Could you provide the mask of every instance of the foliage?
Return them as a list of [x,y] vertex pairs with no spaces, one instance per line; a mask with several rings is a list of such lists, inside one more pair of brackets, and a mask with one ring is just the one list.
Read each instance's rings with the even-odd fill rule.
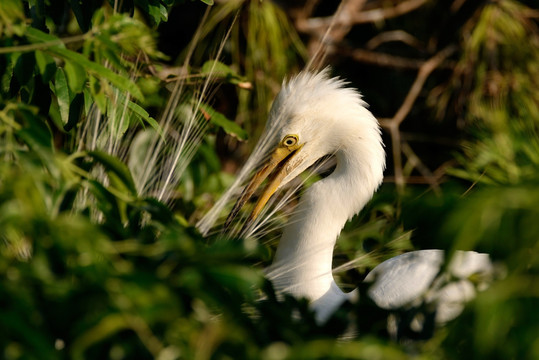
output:
[[[450,83],[452,90],[445,92],[446,101],[455,91],[458,84],[465,84],[462,93],[458,94],[457,104],[461,104],[464,120],[473,130],[476,136],[465,144],[464,157],[460,160],[466,171],[454,171],[458,175],[476,181],[501,184],[518,183],[536,176],[539,164],[539,141],[537,137],[539,122],[539,95],[536,91],[539,87],[539,36],[537,25],[526,16],[527,8],[520,3],[509,1],[504,1],[489,5],[476,14],[463,29],[463,51]],[[447,106],[447,102],[442,100],[438,106]],[[473,68],[473,76],[468,75]]]
[[[209,17],[202,29],[203,38],[198,52],[203,54],[202,50],[212,46],[212,42],[219,41],[224,31],[231,31],[231,38],[229,54],[235,70],[242,73],[251,82],[250,87],[256,89],[256,92],[244,91],[238,92],[238,102],[236,122],[243,126],[246,131],[256,137],[260,135],[263,129],[264,122],[258,119],[266,119],[273,99],[279,90],[282,80],[293,71],[297,71],[302,62],[307,57],[305,48],[282,9],[276,6],[271,1],[256,1],[235,0],[225,2],[216,9]],[[235,21],[236,16],[240,18]]]
[[[460,50],[436,110],[456,109],[466,125],[467,139],[457,157],[461,164],[450,171],[461,178],[444,185],[438,194],[411,185],[400,198],[391,184],[385,184],[366,210],[348,225],[339,241],[337,265],[345,264],[338,278],[345,287],[361,280],[367,271],[385,259],[415,248],[474,249],[490,253],[499,266],[492,286],[479,292],[460,317],[437,331],[427,325],[420,333],[412,328],[412,318],[419,314],[428,319],[432,312],[425,303],[390,313],[377,308],[363,295],[358,305],[346,304],[325,324],[318,325],[305,300],[275,294],[259,265],[268,262],[269,246],[242,239],[227,241],[202,237],[192,225],[234,178],[221,170],[221,163],[232,163],[234,156],[218,153],[225,135],[242,141],[261,130],[269,102],[283,77],[305,57],[303,46],[283,10],[268,1],[231,1],[216,5],[199,31],[223,39],[223,21],[240,11],[223,56],[228,62],[206,57],[210,35],[194,45],[193,66],[187,49],[180,58],[186,66],[170,69],[167,56],[158,49],[159,25],[167,21],[171,10],[188,6],[181,0],[136,0],[115,8],[116,2],[71,2],[4,0],[0,2],[0,271],[0,345],[3,359],[85,358],[286,359],[482,359],[539,359],[538,330],[539,214],[538,154],[538,31],[525,5],[509,0],[493,1],[479,7],[460,30]],[[231,115],[209,96],[210,80],[218,82],[236,96],[238,115]],[[154,153],[167,159],[180,158],[161,172],[159,163],[143,160]],[[405,330],[398,338],[387,329],[388,318],[398,318]],[[156,199],[167,175],[176,179],[162,199]],[[213,5],[213,1],[202,1],[197,6]],[[186,147],[174,147],[185,140]]]

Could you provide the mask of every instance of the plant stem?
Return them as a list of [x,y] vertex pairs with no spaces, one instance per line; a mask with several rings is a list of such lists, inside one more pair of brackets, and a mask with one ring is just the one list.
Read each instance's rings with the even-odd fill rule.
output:
[[52,46],[71,43],[85,40],[93,34],[89,32],[86,33],[52,41],[39,43],[22,45],[16,46],[6,47],[0,48],[0,54],[3,54],[17,52],[28,52],[38,50],[45,49]]

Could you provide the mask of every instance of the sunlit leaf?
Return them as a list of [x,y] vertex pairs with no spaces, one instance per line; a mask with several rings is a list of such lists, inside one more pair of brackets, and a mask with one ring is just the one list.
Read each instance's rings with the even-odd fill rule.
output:
[[55,82],[55,93],[57,100],[60,112],[61,117],[63,124],[59,127],[61,128],[68,123],[69,117],[69,105],[71,101],[71,98],[67,82],[67,78],[64,71],[61,68],[56,71]]
[[209,60],[204,63],[201,69],[201,75],[217,78],[221,78],[231,83],[237,84],[243,80],[233,69],[221,62],[216,60]]
[[148,124],[162,137],[164,136],[162,129],[158,122],[153,118],[149,115],[149,113],[140,106],[132,101],[128,101],[128,108],[141,118]]
[[139,88],[129,79],[101,65],[89,60],[82,55],[65,49],[56,48],[49,50],[53,53],[66,59],[77,63],[83,67],[89,72],[98,76],[105,78],[120,89],[129,93],[137,99],[142,100],[143,96]]
[[92,95],[92,99],[102,113],[107,113],[107,103],[108,101],[105,92],[102,88],[100,81],[97,77],[93,76],[89,76],[90,94]]
[[228,134],[238,138],[240,140],[246,140],[248,136],[246,131],[244,130],[237,124],[231,120],[227,119],[224,115],[215,110],[208,105],[204,104],[200,104],[200,110],[203,114],[206,120],[221,128]]
[[152,18],[154,24],[159,25],[162,21],[166,21],[168,17],[168,13],[166,7],[157,0],[152,0],[146,1],[136,0],[135,3],[140,7]]
[[64,69],[67,76],[68,83],[70,90],[74,93],[80,93],[86,81],[86,72],[84,68],[76,63],[70,61],[66,61]]
[[53,58],[47,54],[39,50],[38,49],[35,53],[36,62],[38,66],[41,75],[44,82],[50,82],[54,76],[57,69],[56,63],[55,63]]
[[[78,72],[81,67],[85,69],[85,71],[97,76],[107,79],[109,81],[120,89],[129,93],[137,99],[142,100],[143,96],[142,93],[135,83],[134,83],[128,78],[117,73],[102,65],[90,60],[83,55],[65,48],[59,39],[44,33],[31,27],[28,31],[28,37],[34,41],[40,43],[46,42],[51,44],[43,50],[46,51],[53,55],[60,57],[67,61],[73,62],[79,66]],[[79,86],[80,78],[74,78],[74,85]]]
[[19,36],[23,36],[26,29],[25,23],[24,22],[25,18],[23,9],[22,2],[15,0],[5,0],[0,3],[0,39],[5,35],[10,36],[15,35]]

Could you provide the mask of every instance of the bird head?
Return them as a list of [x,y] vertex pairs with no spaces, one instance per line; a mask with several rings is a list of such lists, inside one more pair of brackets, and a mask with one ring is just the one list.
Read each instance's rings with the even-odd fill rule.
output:
[[225,227],[229,226],[240,210],[267,178],[267,183],[247,221],[246,225],[255,220],[275,191],[296,177],[322,157],[336,153],[350,142],[365,141],[373,141],[373,146],[381,148],[380,132],[378,123],[374,117],[366,108],[367,104],[361,99],[361,95],[355,89],[346,87],[346,83],[338,78],[330,78],[328,69],[317,73],[303,72],[284,83],[272,106],[262,139],[272,145],[265,162],[259,169],[245,188],[225,222]]

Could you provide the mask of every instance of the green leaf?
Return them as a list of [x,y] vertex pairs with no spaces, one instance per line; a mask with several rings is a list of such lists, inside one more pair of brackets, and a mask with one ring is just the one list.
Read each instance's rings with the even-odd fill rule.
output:
[[90,92],[94,102],[102,113],[106,113],[107,109],[107,99],[104,93],[101,88],[100,80],[96,77],[94,76],[90,76],[89,80],[90,88]]
[[39,50],[36,50],[35,53],[36,62],[40,73],[44,82],[48,82],[52,80],[56,72],[57,68],[56,64],[53,58],[47,54]]
[[[44,50],[67,61],[73,62],[95,76],[103,78],[107,80],[112,84],[120,89],[129,93],[134,97],[140,100],[144,99],[143,94],[135,83],[127,77],[121,75],[102,65],[90,60],[81,54],[67,49],[65,47],[61,40],[53,36],[44,33],[34,28],[28,28],[28,39],[36,43],[51,42],[51,45]],[[79,84],[75,83],[73,84],[76,86]]]
[[98,181],[90,179],[88,182],[88,188],[92,195],[95,197],[96,203],[91,205],[92,207],[95,206],[102,212],[106,220],[112,223],[116,222],[120,222],[121,217],[120,210],[118,207],[118,202],[115,196],[106,188]]
[[159,221],[166,224],[172,222],[173,218],[173,214],[170,208],[161,202],[153,198],[145,198],[142,202],[137,204],[138,205],[138,209],[143,210],[151,215],[153,221]]
[[49,111],[48,115],[52,122],[53,122],[57,129],[63,130],[64,124],[61,117],[60,110],[59,106],[57,101],[52,101],[50,105]]
[[65,50],[65,46],[60,38],[43,32],[33,27],[29,27],[26,32],[27,39],[34,43],[49,43],[47,49],[50,49],[51,47],[64,48]]
[[254,291],[252,293],[253,285],[258,286],[261,284],[263,278],[254,270],[245,266],[227,264],[216,267],[210,267],[206,270],[208,275],[212,277],[216,283],[230,290],[233,290],[237,293],[243,294],[247,296],[254,296]]
[[163,17],[163,8],[164,10],[164,14],[167,14],[166,9],[163,5],[159,4],[155,5],[148,4],[148,10],[147,8],[148,13],[152,18],[154,23],[157,25],[161,23],[161,21],[166,21],[166,17],[167,16]]
[[30,53],[22,53],[18,58],[14,69],[14,73],[16,78],[21,86],[26,85],[33,76],[34,70],[35,61],[35,57],[33,53],[29,52]]
[[214,5],[214,0],[201,0],[202,2],[206,4],[211,6]]
[[127,166],[118,159],[102,151],[97,150],[88,152],[88,155],[92,157],[97,161],[103,165],[107,171],[111,171],[116,174],[132,195],[136,196],[137,193],[134,181],[130,172]]
[[50,174],[53,178],[58,179],[61,177],[61,172],[57,165],[54,156],[54,149],[51,130],[46,123],[39,118],[32,116],[26,116],[27,126],[17,132],[17,136],[25,142],[28,146],[41,160],[44,166],[46,166]]
[[17,58],[19,54],[17,53],[10,54],[4,54],[5,60],[5,64],[3,69],[3,73],[0,76],[0,91],[5,93],[9,92],[11,86],[11,82],[13,77],[13,71]]
[[234,122],[225,117],[224,115],[218,112],[208,105],[204,104],[200,104],[200,110],[203,114],[205,118],[215,125],[221,128],[228,134],[237,138],[242,141],[248,138],[247,132]]
[[21,130],[17,133],[20,137],[24,139],[25,143],[29,145],[33,149],[38,152],[42,152],[45,148],[49,151],[53,149],[52,135],[50,130],[44,122],[37,119],[33,119],[30,126],[26,128]]
[[168,11],[166,7],[164,5],[160,4],[159,9],[160,9],[161,17],[162,21],[168,21]]
[[77,63],[83,67],[89,72],[95,75],[106,79],[121,90],[128,92],[134,97],[140,100],[144,100],[144,96],[136,84],[128,78],[121,75],[97,63],[91,61],[82,55],[78,53],[65,49],[56,49],[50,49],[54,54]]
[[124,135],[128,128],[130,123],[130,113],[126,111],[127,107],[125,103],[126,99],[124,93],[115,90],[114,99],[107,99],[107,106],[108,128],[110,132],[110,136],[114,139],[120,139]]
[[67,123],[64,127],[64,131],[69,131],[74,128],[81,118],[82,110],[84,106],[84,95],[85,94],[81,93],[76,94],[71,102],[69,109],[69,118]]
[[93,102],[91,92],[89,88],[85,88],[83,89],[84,99],[84,113],[87,117],[93,105]]
[[241,76],[235,71],[231,68],[225,64],[219,61],[215,60],[209,60],[204,63],[201,69],[201,75],[222,78],[229,82],[233,84],[238,84],[243,80]]
[[55,81],[55,87],[54,91],[56,96],[62,121],[61,128],[67,124],[69,120],[69,105],[71,100],[70,97],[69,88],[67,84],[67,79],[65,73],[63,69],[59,68],[56,72]]
[[70,88],[73,93],[79,93],[81,92],[86,81],[86,72],[84,68],[76,63],[71,61],[66,61],[65,66],[65,70],[68,80],[68,84]]
[[133,101],[128,101],[128,108],[150,125],[163,139],[164,137],[163,130],[159,124],[154,118],[150,117],[148,112],[143,108],[137,104],[132,102]]
[[25,16],[23,8],[23,2],[15,0],[2,0],[0,3],[0,38],[3,38],[5,36],[10,37],[14,35],[20,36],[22,37],[25,31],[28,27],[25,22]]
[[215,60],[207,60],[202,66],[200,71],[202,75],[227,76],[228,75],[238,76],[235,71],[225,64],[219,61]]

